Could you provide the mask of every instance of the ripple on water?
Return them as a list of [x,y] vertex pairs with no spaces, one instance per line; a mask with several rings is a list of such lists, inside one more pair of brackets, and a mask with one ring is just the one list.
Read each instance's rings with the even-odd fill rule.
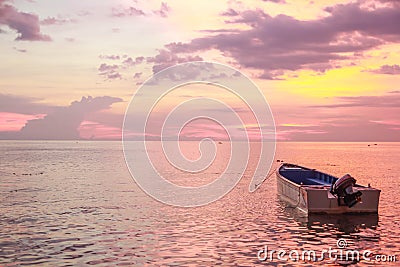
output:
[[[267,246],[270,250],[313,249],[317,250],[335,248],[338,238],[345,238],[350,249],[371,249],[374,253],[397,254],[400,246],[400,212],[396,208],[400,203],[396,190],[399,186],[398,178],[386,169],[397,169],[388,158],[399,159],[400,144],[396,144],[396,150],[386,145],[374,147],[374,155],[362,152],[358,144],[346,144],[296,143],[280,145],[277,154],[278,158],[323,169],[336,175],[349,172],[361,182],[371,182],[377,184],[382,191],[379,216],[338,216],[306,215],[278,200],[276,193],[276,181],[273,176],[254,193],[247,192],[252,170],[247,170],[243,179],[233,191],[219,201],[204,207],[191,209],[175,208],[163,205],[146,196],[132,181],[117,143],[82,142],[78,144],[65,142],[32,142],[23,144],[10,142],[0,148],[0,152],[8,151],[7,157],[0,153],[0,230],[0,265],[13,266],[27,265],[52,266],[78,266],[89,265],[112,266],[245,266],[266,265],[285,266],[338,266],[335,262],[328,261],[314,263],[281,261],[261,262],[257,259],[257,252]],[[45,173],[37,176],[8,175],[14,173]],[[382,160],[373,168],[369,168],[377,156]],[[362,261],[357,266],[369,266],[370,262]],[[209,175],[214,175],[220,171],[210,171]]]

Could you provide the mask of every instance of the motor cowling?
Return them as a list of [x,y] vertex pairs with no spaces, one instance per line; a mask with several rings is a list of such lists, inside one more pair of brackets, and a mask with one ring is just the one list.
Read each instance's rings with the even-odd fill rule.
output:
[[332,194],[337,196],[339,205],[343,205],[343,203],[339,200],[343,199],[344,203],[344,205],[346,205],[351,208],[352,207],[356,204],[361,201],[361,197],[362,193],[360,191],[354,190],[353,186],[354,187],[356,183],[356,179],[351,176],[352,175],[347,174],[337,180],[332,186],[331,188],[331,192]]

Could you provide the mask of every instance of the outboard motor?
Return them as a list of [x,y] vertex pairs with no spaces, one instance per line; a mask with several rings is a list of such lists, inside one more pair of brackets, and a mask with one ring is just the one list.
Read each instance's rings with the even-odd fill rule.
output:
[[[362,193],[359,191],[354,191],[352,187],[356,185],[356,180],[348,174],[346,174],[335,182],[331,187],[331,192],[332,194],[337,196],[338,198],[338,205],[341,206],[346,205],[350,208],[354,206],[357,203],[361,201],[361,197]],[[344,205],[341,201],[342,198],[344,202]]]

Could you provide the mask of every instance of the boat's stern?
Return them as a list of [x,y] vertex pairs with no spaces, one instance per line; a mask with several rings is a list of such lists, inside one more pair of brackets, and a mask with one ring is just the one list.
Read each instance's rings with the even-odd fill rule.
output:
[[351,207],[342,204],[338,197],[331,193],[329,187],[309,187],[304,188],[307,193],[307,209],[309,213],[377,213],[379,204],[380,190],[374,188],[364,187],[357,187],[356,190],[362,192],[361,201]]

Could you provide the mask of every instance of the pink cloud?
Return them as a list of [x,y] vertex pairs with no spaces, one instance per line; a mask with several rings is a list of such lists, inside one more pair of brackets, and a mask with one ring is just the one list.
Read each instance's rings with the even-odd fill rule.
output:
[[0,132],[16,132],[21,130],[29,120],[40,119],[46,116],[46,114],[29,115],[16,113],[0,112]]
[[[98,97],[92,97],[84,97],[79,101],[75,101],[66,107],[57,107],[53,109],[53,111],[45,115],[25,115],[21,114],[13,115],[7,115],[11,113],[3,112],[3,126],[5,130],[1,132],[0,137],[2,139],[17,139],[40,140],[74,140],[80,138],[78,128],[88,115],[106,110],[114,103],[121,102],[123,99],[108,96]],[[25,123],[22,128],[20,128],[22,123]],[[11,128],[14,131],[6,131]]]
[[377,124],[387,125],[394,126],[400,126],[400,121],[390,120],[373,120],[369,121]]
[[196,122],[194,121],[184,127],[180,133],[180,138],[184,140],[187,139],[197,139],[210,138],[218,140],[228,140],[229,138],[228,134],[227,133],[223,127],[215,123],[210,122],[206,123]]
[[161,5],[160,9],[158,10],[153,11],[154,14],[159,15],[159,16],[164,18],[168,17],[168,15],[171,10],[171,9],[166,2],[162,2]]
[[100,139],[121,140],[122,136],[122,132],[121,128],[104,125],[100,123],[91,121],[88,121],[84,120],[86,121],[82,121],[78,128],[80,138],[85,139]]

